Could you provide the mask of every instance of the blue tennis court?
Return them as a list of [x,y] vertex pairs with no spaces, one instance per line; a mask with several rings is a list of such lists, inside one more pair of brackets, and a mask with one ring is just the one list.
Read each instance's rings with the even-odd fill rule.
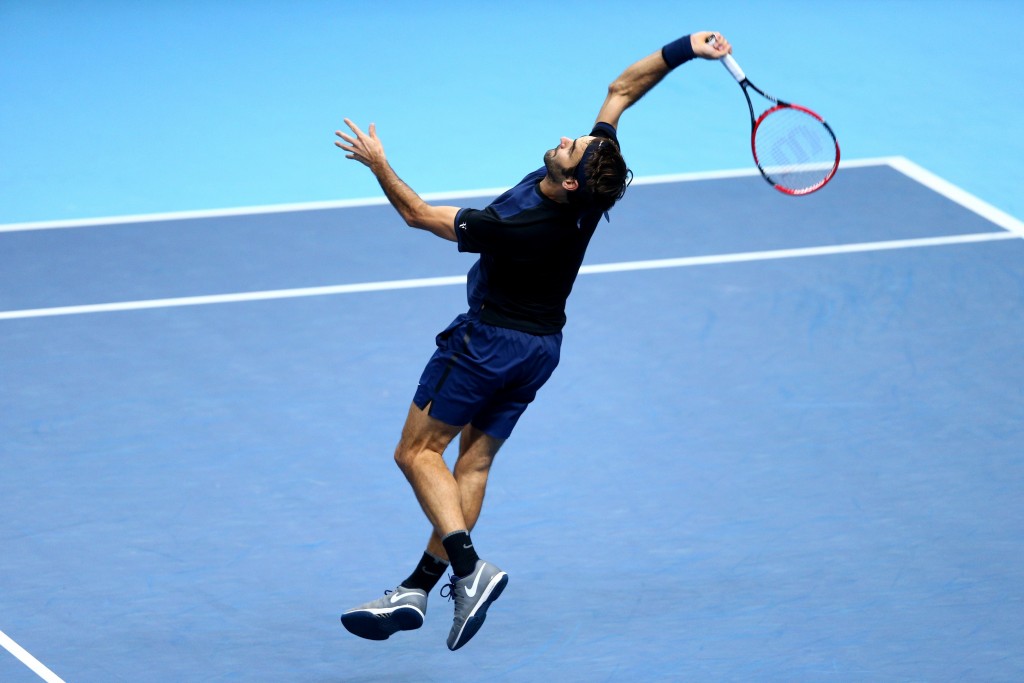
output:
[[[444,647],[452,606],[433,591],[424,628],[377,643],[355,639],[337,621],[342,610],[379,595],[408,573],[427,539],[428,526],[391,454],[434,335],[465,307],[464,274],[474,260],[443,241],[405,227],[353,163],[304,147],[317,174],[331,163],[338,192],[309,196],[286,184],[253,202],[264,166],[214,178],[222,168],[179,147],[179,185],[165,175],[169,152],[121,146],[124,118],[110,121],[111,158],[90,169],[88,143],[46,170],[8,138],[3,178],[14,179],[0,209],[0,676],[3,683],[145,681],[842,681],[1021,681],[1024,665],[1024,226],[1019,216],[1019,176],[988,182],[930,150],[906,126],[907,144],[880,136],[829,87],[820,88],[848,160],[826,190],[798,200],[774,192],[749,167],[749,149],[727,147],[746,116],[736,86],[719,68],[694,73],[695,92],[737,119],[709,121],[705,140],[723,155],[676,160],[650,136],[668,127],[679,93],[673,85],[622,119],[638,180],[595,237],[571,298],[561,364],[497,459],[474,542],[511,577],[479,636],[456,654]],[[390,96],[368,94],[379,72],[402,74],[401,63],[364,63],[374,74],[348,78],[355,98],[324,96],[335,127],[361,97],[390,115],[395,165],[414,187],[447,204],[481,207],[540,160],[507,146],[493,166],[436,177],[438,144],[400,130],[441,105],[398,115]],[[654,2],[647,20],[624,16],[607,77],[648,43],[655,19],[689,26],[732,22],[736,37],[755,42],[757,13],[743,6],[691,18]],[[920,20],[916,41],[965,20],[955,4],[866,3],[863,17],[809,11],[799,21],[822,42],[829,17],[872,25],[880,18]],[[25,33],[123,34],[140,9],[112,4],[85,18],[57,2],[60,20],[47,24],[28,5],[1,9]],[[305,45],[259,82],[275,89],[296,62],[312,62],[331,34],[270,2],[238,25],[238,41],[284,17],[286,42]],[[214,10],[149,10],[203,46],[233,10],[215,3]],[[1016,3],[990,2],[973,9],[997,35],[1023,23]],[[461,117],[508,104],[479,83],[490,59],[443,82],[474,81],[486,96]],[[525,123],[523,147],[542,150],[561,125],[555,115],[541,134]],[[482,10],[443,13],[453,32],[496,17]],[[507,31],[546,44],[526,12],[508,16]],[[117,65],[104,42],[83,62]],[[95,97],[133,107],[134,97],[101,88]],[[412,40],[415,10],[391,27]],[[578,119],[588,126],[602,93],[592,94]],[[81,174],[84,188],[64,190],[62,173]],[[0,107],[10,123],[22,121],[21,103]],[[279,130],[267,156],[286,161]],[[793,65],[785,61],[765,68],[780,81]],[[330,147],[330,128],[316,131],[316,145]],[[815,92],[813,74],[789,87]],[[955,154],[971,158],[972,131]],[[155,61],[160,42],[137,53]],[[993,107],[1019,98],[998,92]],[[743,59],[749,73],[763,55]],[[211,63],[217,75],[234,61]]]
[[[418,555],[427,527],[389,454],[432,336],[463,304],[457,275],[466,264],[447,244],[403,229],[382,205],[2,233],[5,475],[3,482],[4,632],[64,680],[377,680],[382,658],[394,680],[601,680],[1013,680],[1021,670],[1022,486],[1021,225],[995,212],[993,221],[903,173],[914,165],[898,160],[844,169],[832,188],[797,205],[752,176],[638,183],[596,239],[571,304],[564,362],[499,459],[477,540],[511,574],[510,588],[457,664],[443,646],[451,609],[434,595],[425,628],[384,643],[360,642],[339,629],[338,612],[380,591]],[[704,229],[672,222],[679,205],[714,205],[719,222]],[[4,680],[35,680],[19,660],[2,658]],[[887,201],[875,208],[855,205],[866,185]],[[65,254],[58,270],[40,268],[40,253]],[[762,231],[747,230],[750,211],[772,219]],[[322,293],[309,288],[327,283],[364,286]]]

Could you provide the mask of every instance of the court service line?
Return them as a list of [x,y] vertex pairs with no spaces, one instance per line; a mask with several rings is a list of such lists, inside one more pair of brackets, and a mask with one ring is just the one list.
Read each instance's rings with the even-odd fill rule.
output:
[[964,244],[1010,239],[1017,239],[1022,237],[1012,233],[1011,232],[978,233],[926,238],[918,238],[814,247],[797,248],[765,251],[650,260],[599,265],[582,266],[579,274],[590,274],[723,264],[867,252]]
[[[107,303],[6,311],[0,311],[0,320],[4,320],[202,305],[373,292],[466,284],[466,276],[462,275],[275,290]],[[584,265],[579,272],[583,275],[735,263],[938,246],[1017,239],[1023,236],[1012,232],[993,232],[824,246],[625,262],[605,264]]]
[[0,646],[7,650],[42,679],[48,683],[65,683],[64,681],[7,635],[2,631],[0,631]]

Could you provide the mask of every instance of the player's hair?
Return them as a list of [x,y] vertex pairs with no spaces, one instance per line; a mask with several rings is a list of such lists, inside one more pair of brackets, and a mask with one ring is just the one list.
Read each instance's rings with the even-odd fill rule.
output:
[[[593,150],[588,150],[582,171],[585,178],[582,189],[573,193],[572,200],[577,203],[586,205],[601,212],[609,211],[624,194],[632,179],[632,173],[621,154],[615,141],[607,138],[600,138],[591,144]],[[579,167],[571,175],[578,175]]]

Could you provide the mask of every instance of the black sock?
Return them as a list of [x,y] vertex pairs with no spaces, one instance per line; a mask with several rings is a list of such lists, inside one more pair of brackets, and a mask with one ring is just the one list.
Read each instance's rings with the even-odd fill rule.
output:
[[441,540],[448,556],[454,573],[457,577],[465,577],[472,573],[479,558],[472,544],[468,531],[463,530],[450,533]]
[[426,552],[425,551],[420,561],[413,573],[405,580],[400,584],[406,588],[416,588],[421,589],[429,593],[442,577],[448,565],[448,563],[441,560]]

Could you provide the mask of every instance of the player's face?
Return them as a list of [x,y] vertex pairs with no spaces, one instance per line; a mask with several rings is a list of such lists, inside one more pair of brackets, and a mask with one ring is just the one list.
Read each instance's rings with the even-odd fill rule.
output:
[[592,136],[582,136],[575,139],[562,137],[558,146],[546,152],[544,156],[545,165],[548,173],[559,180],[565,179],[565,169],[572,169],[577,166],[590,142],[596,138]]

